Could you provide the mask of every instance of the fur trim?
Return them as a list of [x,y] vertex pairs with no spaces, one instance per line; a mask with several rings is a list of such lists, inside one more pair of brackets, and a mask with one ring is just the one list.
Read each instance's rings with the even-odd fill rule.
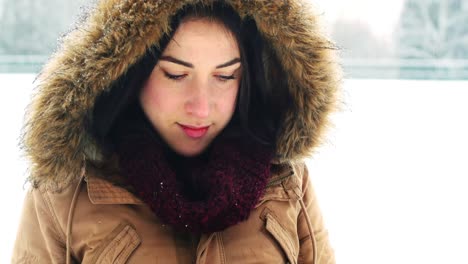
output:
[[[53,55],[38,76],[37,90],[27,114],[22,143],[27,156],[31,162],[31,180],[34,185],[46,185],[56,189],[66,186],[78,177],[83,166],[83,162],[96,148],[85,132],[85,118],[92,108],[97,96],[103,92],[139,58],[169,30],[170,16],[186,4],[201,2],[208,4],[214,0],[191,0],[177,1],[155,0],[151,1],[129,0],[101,0],[91,12],[86,20],[64,38],[61,48]],[[289,87],[292,97],[295,101],[295,110],[288,113],[278,140],[277,153],[282,161],[298,160],[308,156],[319,143],[327,123],[329,113],[335,108],[336,94],[341,78],[340,70],[334,56],[335,47],[322,33],[317,22],[317,16],[300,0],[227,0],[241,16],[252,16],[266,41],[270,42],[289,77]]]

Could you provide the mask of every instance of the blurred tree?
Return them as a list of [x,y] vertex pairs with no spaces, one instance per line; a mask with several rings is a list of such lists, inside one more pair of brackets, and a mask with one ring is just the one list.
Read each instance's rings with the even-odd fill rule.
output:
[[409,59],[468,59],[468,1],[464,0],[407,0],[402,13],[398,30],[396,35],[398,46],[397,52],[400,58]]
[[387,64],[388,59],[394,58],[394,42],[375,36],[369,26],[369,23],[358,20],[354,20],[338,19],[334,24],[332,28],[332,38],[340,48],[346,75],[347,78],[368,78],[373,76],[377,76],[381,78],[393,78],[398,76],[398,69]]
[[0,22],[3,14],[4,3],[4,0],[0,0]]
[[3,4],[3,14],[0,18],[0,30],[1,34],[0,43],[0,54],[16,55],[20,54],[24,55],[31,54],[50,54],[56,46],[57,40],[72,24],[80,10],[80,7],[91,0],[77,0],[73,1],[55,0],[6,0]]
[[350,20],[338,19],[334,24],[332,28],[332,37],[341,49],[344,49],[342,54],[344,58],[357,59],[371,59],[391,57],[392,49],[390,44],[383,41],[374,36],[367,23],[365,23],[355,20]]

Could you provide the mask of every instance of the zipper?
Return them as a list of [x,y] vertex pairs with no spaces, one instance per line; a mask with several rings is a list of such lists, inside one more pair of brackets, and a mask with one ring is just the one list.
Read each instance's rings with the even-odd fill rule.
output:
[[266,186],[267,188],[272,186],[283,181],[284,180],[288,178],[295,173],[292,171],[290,171],[289,174],[283,176],[279,176],[278,178],[273,179],[268,182]]

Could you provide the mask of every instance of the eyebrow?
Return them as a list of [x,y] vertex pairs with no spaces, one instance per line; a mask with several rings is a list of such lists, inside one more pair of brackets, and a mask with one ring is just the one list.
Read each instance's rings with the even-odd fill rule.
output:
[[[161,59],[160,60],[168,61],[174,63],[187,67],[192,68],[194,68],[194,65],[191,63],[180,60],[175,58],[171,56],[163,56],[159,58]],[[216,66],[216,69],[223,68],[233,65],[240,62],[240,58],[235,58],[225,63]]]

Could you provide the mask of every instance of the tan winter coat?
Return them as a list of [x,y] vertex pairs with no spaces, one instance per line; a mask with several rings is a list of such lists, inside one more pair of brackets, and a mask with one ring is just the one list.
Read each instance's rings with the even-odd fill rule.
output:
[[[31,162],[31,189],[27,194],[11,263],[302,263],[325,264],[335,263],[334,256],[307,171],[301,160],[310,155],[319,144],[326,127],[329,113],[334,109],[340,80],[339,68],[334,57],[334,46],[321,34],[316,15],[300,0],[227,0],[242,17],[249,16],[255,19],[259,31],[272,48],[266,52],[274,53],[288,77],[289,92],[294,102],[282,125],[282,133],[278,136],[276,153],[279,157],[272,167],[272,176],[265,193],[247,221],[212,234],[187,234],[175,232],[170,226],[163,225],[147,206],[129,192],[115,183],[117,178],[90,165],[95,161],[104,160],[100,151],[86,131],[86,120],[97,98],[156,42],[168,31],[171,16],[185,4],[200,2],[208,4],[215,0],[191,0],[177,1],[155,0],[100,0],[87,18],[65,37],[61,47],[51,58],[38,77],[37,91],[29,109],[23,137],[23,147]],[[272,69],[276,65],[266,65],[265,69]]]
[[27,195],[13,258],[13,263],[66,263],[67,238],[70,244],[71,263],[135,263],[166,263],[170,264],[199,263],[311,263],[328,264],[335,263],[333,251],[329,244],[328,237],[312,186],[303,165],[291,166],[278,166],[271,180],[265,194],[252,212],[248,220],[219,232],[204,235],[179,233],[161,223],[148,207],[126,190],[115,186],[96,176],[92,170],[86,172],[83,179],[58,193],[52,193],[40,188],[31,190]]

